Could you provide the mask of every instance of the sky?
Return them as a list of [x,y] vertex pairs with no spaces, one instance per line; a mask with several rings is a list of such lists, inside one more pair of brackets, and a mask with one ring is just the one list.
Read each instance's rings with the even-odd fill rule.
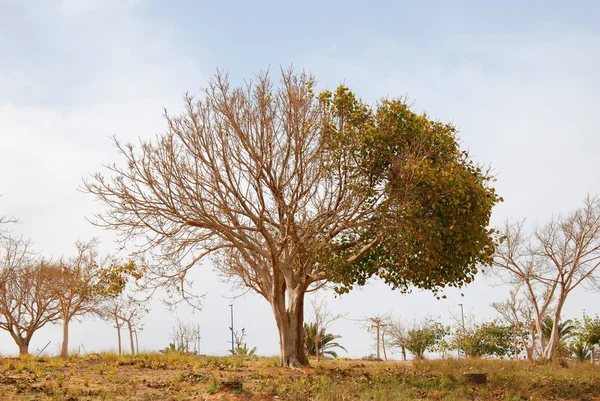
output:
[[[240,83],[258,71],[290,66],[315,74],[320,88],[334,88],[342,82],[370,103],[386,96],[408,96],[415,110],[458,126],[462,144],[477,162],[491,166],[498,178],[496,189],[505,201],[495,208],[492,223],[499,226],[506,217],[542,222],[553,214],[575,210],[587,194],[600,194],[600,170],[597,165],[600,137],[597,122],[600,99],[600,5],[595,1],[420,1],[329,2],[321,0],[290,3],[273,1],[236,2],[121,0],[0,0],[0,214],[15,215],[21,220],[13,232],[32,238],[41,254],[55,257],[72,254],[75,241],[99,237],[104,252],[114,252],[114,235],[91,225],[87,220],[104,209],[91,195],[81,192],[82,179],[121,159],[109,136],[125,141],[152,138],[166,130],[162,110],[182,111],[184,93],[198,94],[218,68],[228,71],[233,82]],[[224,355],[229,346],[230,297],[242,295],[234,300],[234,328],[245,328],[247,342],[265,356],[278,354],[278,333],[268,303],[257,295],[244,294],[219,278],[208,261],[193,270],[194,290],[205,297],[202,311],[193,313],[187,308],[169,311],[156,299],[139,338],[140,349],[156,350],[167,346],[175,319],[200,325],[202,353]],[[358,320],[377,313],[390,313],[407,322],[431,316],[450,322],[462,303],[469,318],[481,320],[495,317],[491,303],[505,299],[509,289],[482,275],[464,290],[446,291],[447,300],[436,300],[430,293],[416,290],[407,295],[392,291],[377,280],[340,298],[324,291],[331,310],[347,316],[330,326],[353,358],[373,353],[373,342]],[[108,323],[88,318],[71,326],[71,348],[90,352],[116,348],[116,331]],[[565,306],[567,318],[600,311],[599,293],[581,291],[574,293]],[[48,326],[34,336],[30,351],[35,352],[51,342],[46,351],[56,354],[60,341],[60,326]],[[14,354],[18,350],[7,333],[0,333],[0,354]]]

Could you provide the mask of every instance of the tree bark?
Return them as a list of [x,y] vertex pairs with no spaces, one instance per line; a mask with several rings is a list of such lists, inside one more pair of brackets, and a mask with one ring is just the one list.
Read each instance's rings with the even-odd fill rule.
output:
[[19,344],[18,343],[19,349],[19,354],[20,356],[24,355],[28,355],[29,353],[28,349],[29,345],[29,341],[25,340],[24,341]]
[[61,350],[60,356],[63,358],[67,358],[68,357],[69,337],[69,320],[64,318],[63,323],[63,336]]
[[117,330],[118,346],[118,353],[119,357],[122,353],[121,340],[121,327],[119,324],[118,318],[115,318],[116,325],[115,326]]
[[560,340],[559,335],[559,324],[562,311],[565,301],[566,297],[561,293],[560,297],[555,308],[553,319],[553,324],[552,328],[551,335],[543,349],[543,354],[542,356],[545,361],[551,361],[558,346]]
[[133,329],[130,321],[127,322],[130,340],[130,344],[131,350],[132,355],[135,355],[134,339],[133,334]]
[[[286,290],[285,287],[272,296],[271,303],[279,332],[280,340],[280,365],[285,367],[298,368],[304,367],[309,365],[304,346],[304,334],[303,330],[304,316],[304,301],[305,289],[301,287]],[[287,294],[288,302],[287,307],[285,300]]]

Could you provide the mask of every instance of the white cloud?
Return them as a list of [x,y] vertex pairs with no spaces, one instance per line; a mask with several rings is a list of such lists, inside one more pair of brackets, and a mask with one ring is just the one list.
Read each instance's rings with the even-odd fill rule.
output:
[[100,12],[119,12],[128,11],[145,0],[60,0],[60,11],[66,16],[72,18],[86,16]]

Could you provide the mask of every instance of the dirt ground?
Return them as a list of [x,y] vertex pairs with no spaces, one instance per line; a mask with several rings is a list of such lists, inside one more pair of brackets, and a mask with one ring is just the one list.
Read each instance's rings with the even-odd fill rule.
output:
[[[0,361],[0,400],[65,400],[69,401],[98,400],[351,400],[566,400],[590,401],[600,400],[600,367],[590,364],[574,364],[568,368],[511,361],[461,360],[410,362],[381,362],[342,360],[312,361],[310,368],[292,370],[277,367],[277,358],[261,358],[253,361],[230,357],[205,357],[153,354],[120,357],[112,354],[75,357],[65,360],[58,358],[5,358]],[[487,379],[485,384],[478,385],[465,381],[466,373],[486,373]]]

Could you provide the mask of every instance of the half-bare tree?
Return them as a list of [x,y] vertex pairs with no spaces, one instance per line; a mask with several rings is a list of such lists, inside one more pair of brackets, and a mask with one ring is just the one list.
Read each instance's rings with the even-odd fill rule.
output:
[[[600,198],[588,196],[585,200],[583,207],[567,215],[554,216],[545,224],[535,228],[533,235],[529,236],[524,233],[522,222],[514,224],[507,222],[501,231],[504,241],[497,250],[494,263],[496,270],[505,281],[521,286],[527,298],[531,300],[536,317],[535,322],[537,337],[541,344],[541,357],[546,360],[551,360],[559,342],[558,330],[563,308],[569,294],[575,289],[586,284],[596,287],[600,262]],[[543,333],[543,318],[551,313],[554,328],[547,340]]]
[[48,323],[54,322],[58,319],[59,313],[56,301],[53,295],[53,290],[57,277],[55,267],[42,260],[33,258],[29,253],[30,242],[17,239],[7,239],[8,244],[4,251],[6,255],[3,260],[2,273],[3,279],[0,283],[0,328],[7,331],[11,336],[19,348],[19,355],[28,354],[29,345],[34,333]]
[[495,245],[487,227],[492,207],[499,199],[488,185],[490,175],[476,166],[458,146],[454,128],[413,113],[401,100],[385,100],[374,109],[355,98],[348,89],[314,95],[314,80],[310,75],[283,71],[280,86],[275,87],[267,74],[259,74],[255,82],[233,89],[225,74],[217,74],[200,102],[186,95],[184,115],[174,116],[165,113],[169,132],[137,147],[114,141],[126,160],[126,167],[109,166],[112,178],[97,174],[84,185],[109,207],[106,213],[99,216],[95,223],[122,233],[123,239],[144,238],[139,252],[153,252],[158,259],[149,268],[150,275],[162,283],[170,283],[183,293],[187,271],[209,254],[219,269],[264,297],[271,305],[279,331],[281,365],[296,367],[308,364],[303,343],[304,295],[333,280],[343,292],[377,274],[396,288],[406,289],[410,284],[434,290],[450,283],[461,285],[471,280],[480,262],[487,263]]
[[94,312],[105,298],[96,289],[99,268],[97,262],[98,254],[96,250],[97,244],[96,239],[88,242],[76,242],[77,255],[68,259],[62,258],[56,262],[57,272],[60,278],[56,283],[54,290],[63,326],[63,334],[60,357],[67,358],[69,350],[69,325],[72,320]]
[[69,333],[69,325],[71,321],[96,312],[107,299],[118,296],[124,289],[131,277],[141,278],[141,270],[132,262],[121,264],[109,263],[109,256],[100,257],[97,250],[98,244],[97,238],[87,242],[77,241],[75,245],[77,250],[76,255],[70,258],[62,258],[55,263],[59,278],[56,283],[54,296],[58,304],[63,325],[63,338],[60,356],[68,357]]

